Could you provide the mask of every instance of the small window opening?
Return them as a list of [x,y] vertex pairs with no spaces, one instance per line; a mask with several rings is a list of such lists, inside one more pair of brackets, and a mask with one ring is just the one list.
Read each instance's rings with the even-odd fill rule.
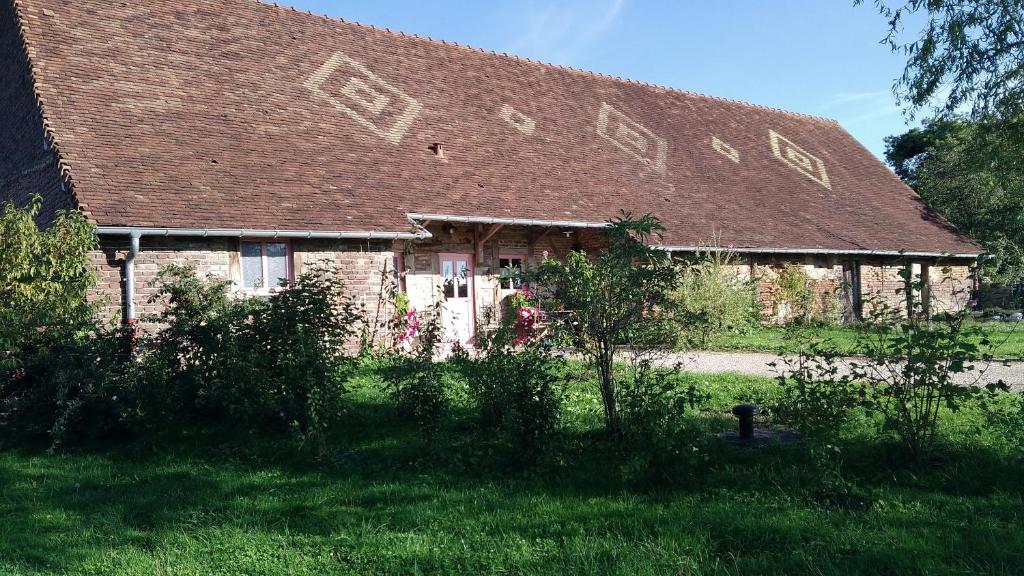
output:
[[521,289],[523,285],[523,281],[522,277],[523,273],[524,261],[523,257],[504,257],[499,259],[500,274],[499,281],[499,285],[502,290],[517,290]]

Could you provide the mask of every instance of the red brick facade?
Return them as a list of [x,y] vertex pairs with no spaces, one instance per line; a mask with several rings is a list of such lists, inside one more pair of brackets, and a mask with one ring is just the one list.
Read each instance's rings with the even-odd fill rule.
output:
[[[238,261],[239,240],[235,238],[193,238],[149,237],[143,236],[140,243],[140,250],[135,260],[135,302],[137,316],[160,313],[164,304],[155,298],[158,288],[154,283],[161,268],[170,264],[180,264],[193,266],[201,278],[230,280],[238,284],[240,276]],[[390,269],[394,251],[388,242],[313,240],[293,240],[291,244],[295,273],[300,274],[318,262],[324,262],[337,268],[343,275],[351,295],[371,313],[379,300],[382,272]],[[128,238],[103,237],[99,250],[93,252],[92,261],[99,282],[92,298],[102,303],[101,316],[108,321],[123,318],[125,290],[123,274],[128,247]]]
[[[434,237],[423,241],[390,241],[297,239],[289,241],[296,275],[321,262],[339,270],[351,294],[370,316],[382,321],[391,311],[386,305],[381,309],[382,288],[391,282],[395,257],[400,256],[402,283],[413,306],[423,311],[441,298],[438,253],[471,254],[474,264],[474,303],[478,325],[498,320],[503,312],[503,300],[510,292],[499,287],[500,257],[523,257],[527,266],[533,266],[545,255],[561,258],[571,249],[597,250],[603,245],[599,231],[548,229],[541,227],[507,226],[496,230],[476,251],[476,240],[485,238],[490,226],[433,224],[428,227]],[[844,266],[854,261],[836,256],[760,255],[737,259],[730,269],[743,278],[758,278],[758,294],[766,323],[777,323],[791,319],[796,312],[778,287],[779,272],[786,266],[799,265],[807,275],[813,292],[812,317],[835,322],[850,317],[851,289],[844,278]],[[136,261],[136,309],[139,316],[160,312],[162,303],[154,299],[157,289],[153,284],[159,269],[171,263],[192,265],[201,277],[227,279],[239,284],[238,238],[177,238],[143,237]],[[128,247],[128,238],[103,237],[100,250],[93,252],[93,264],[99,278],[94,297],[103,303],[103,318],[113,320],[123,316],[124,296],[123,269]],[[915,275],[926,269],[930,310],[935,313],[962,309],[968,301],[972,284],[970,262],[962,261],[950,265],[924,262],[915,266]],[[867,315],[873,302],[883,301],[895,307],[903,307],[903,296],[896,292],[903,286],[899,271],[902,263],[895,258],[859,260],[860,296]]]

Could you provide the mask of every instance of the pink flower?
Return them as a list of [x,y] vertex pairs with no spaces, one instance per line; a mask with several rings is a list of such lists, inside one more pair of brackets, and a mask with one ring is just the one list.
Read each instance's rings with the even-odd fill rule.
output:
[[549,256],[549,252],[546,250],[545,249],[542,253],[542,255],[543,259],[547,259]]

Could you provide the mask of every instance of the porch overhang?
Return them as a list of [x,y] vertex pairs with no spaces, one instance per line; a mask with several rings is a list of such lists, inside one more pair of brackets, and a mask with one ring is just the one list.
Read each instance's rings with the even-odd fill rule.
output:
[[576,221],[570,220],[554,220],[476,216],[466,216],[443,214],[407,213],[408,218],[421,225],[431,222],[438,222],[476,224],[481,224],[546,227],[577,228],[604,228],[608,226],[607,222]]

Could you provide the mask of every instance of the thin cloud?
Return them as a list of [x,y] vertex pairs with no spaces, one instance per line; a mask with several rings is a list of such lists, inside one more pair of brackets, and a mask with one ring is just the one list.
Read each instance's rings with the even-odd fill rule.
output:
[[558,5],[529,3],[523,14],[527,28],[510,45],[508,51],[514,53],[565,64],[570,64],[577,57],[602,38],[619,20],[626,0],[613,0],[606,2],[602,10],[594,10],[594,2],[577,0],[571,3]]

